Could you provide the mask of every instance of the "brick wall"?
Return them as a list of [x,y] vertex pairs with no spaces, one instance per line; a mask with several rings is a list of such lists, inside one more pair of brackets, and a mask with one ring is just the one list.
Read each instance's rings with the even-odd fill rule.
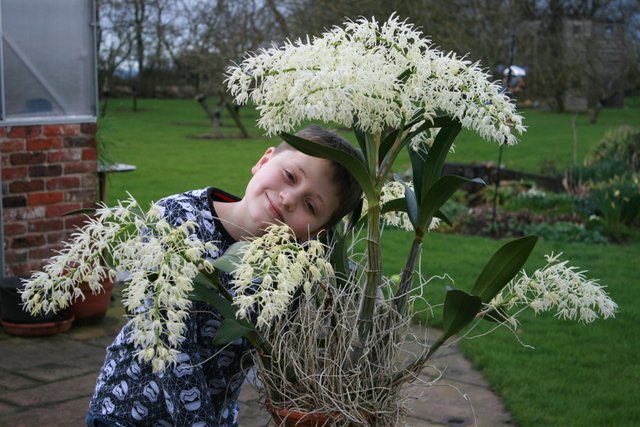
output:
[[67,212],[82,208],[94,207],[97,200],[97,169],[96,124],[78,124],[21,126],[0,128],[0,151],[1,157],[4,247],[5,255],[5,276],[24,275],[41,268],[45,260],[62,247],[62,243],[78,225],[83,224],[83,215],[63,216]]

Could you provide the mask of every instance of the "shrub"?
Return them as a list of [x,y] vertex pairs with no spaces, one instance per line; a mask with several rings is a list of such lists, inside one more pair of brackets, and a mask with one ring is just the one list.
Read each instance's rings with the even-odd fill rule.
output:
[[594,184],[591,190],[590,195],[605,223],[608,232],[617,237],[623,236],[626,232],[626,227],[637,225],[640,221],[640,183],[638,174],[631,175],[618,175],[606,181],[599,182]]
[[539,223],[527,225],[521,228],[524,235],[530,234],[534,234],[547,241],[555,241],[575,243],[603,244],[607,244],[608,240],[596,229],[589,229],[582,225],[569,222],[559,222],[555,223]]
[[[622,126],[611,130],[606,133],[603,138],[586,160],[587,165],[593,165],[610,161],[624,166],[624,172],[634,173],[640,171],[640,127]],[[617,173],[622,173],[619,168]]]

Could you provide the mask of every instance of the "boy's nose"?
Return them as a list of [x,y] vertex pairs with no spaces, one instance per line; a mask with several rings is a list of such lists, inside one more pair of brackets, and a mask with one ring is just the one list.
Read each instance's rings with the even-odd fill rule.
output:
[[281,202],[283,206],[287,211],[291,211],[294,209],[296,202],[296,198],[292,191],[282,191],[281,190],[280,195]]

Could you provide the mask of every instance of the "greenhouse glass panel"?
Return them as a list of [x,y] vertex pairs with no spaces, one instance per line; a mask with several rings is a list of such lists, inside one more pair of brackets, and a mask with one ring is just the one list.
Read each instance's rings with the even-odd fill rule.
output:
[[95,40],[93,25],[93,0],[57,0],[53,1],[31,0],[0,0],[0,8],[2,28],[2,57],[4,97],[4,120],[34,117],[53,117],[96,116],[95,62]]

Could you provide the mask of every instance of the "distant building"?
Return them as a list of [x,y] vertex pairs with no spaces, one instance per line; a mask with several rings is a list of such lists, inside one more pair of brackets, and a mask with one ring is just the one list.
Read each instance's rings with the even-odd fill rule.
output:
[[623,76],[620,71],[624,69],[625,64],[624,51],[619,42],[620,38],[618,33],[624,30],[620,24],[583,20],[565,20],[564,27],[565,51],[571,52],[572,57],[577,59],[584,72],[568,86],[565,93],[564,102],[565,109],[575,111],[585,111],[600,101],[610,107],[623,107],[624,94],[618,87],[618,80]]
[[578,20],[564,19],[562,23],[562,30],[555,34],[545,33],[543,29],[550,24],[539,21],[527,21],[521,24],[518,30],[519,42],[518,49],[520,62],[528,66],[531,72],[527,77],[538,85],[537,93],[553,93],[554,100],[563,105],[565,110],[574,111],[584,111],[601,103],[606,106],[621,107],[624,99],[623,95],[626,61],[624,43],[623,24],[582,19]]

